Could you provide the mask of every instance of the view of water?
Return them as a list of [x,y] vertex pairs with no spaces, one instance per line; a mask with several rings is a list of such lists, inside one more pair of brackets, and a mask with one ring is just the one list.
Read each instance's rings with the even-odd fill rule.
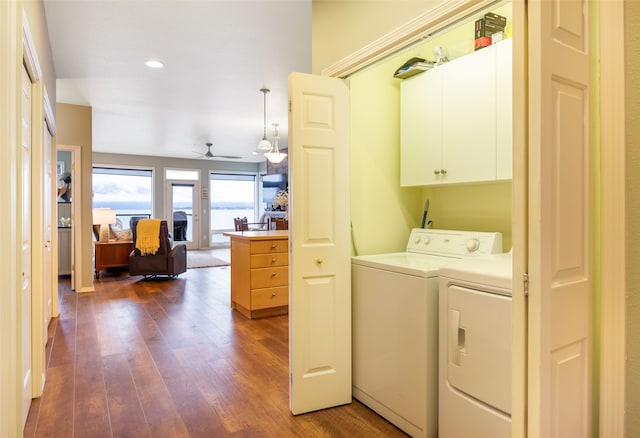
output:
[[[254,221],[253,209],[248,208],[242,209],[234,208],[236,209],[210,209],[211,218],[210,233],[209,239],[211,244],[219,244],[228,243],[229,239],[221,234],[224,232],[234,230],[234,224],[233,219],[237,217],[247,217],[250,222]],[[121,228],[129,228],[129,222],[132,217],[151,215],[149,210],[130,210],[122,209],[117,211],[117,218],[120,222]],[[191,240],[193,227],[192,220],[192,210],[189,208],[180,208],[180,211],[184,211],[187,215],[187,240]]]

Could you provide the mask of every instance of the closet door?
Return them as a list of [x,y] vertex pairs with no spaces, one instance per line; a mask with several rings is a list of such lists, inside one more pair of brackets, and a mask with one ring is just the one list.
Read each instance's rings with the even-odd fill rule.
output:
[[528,235],[529,290],[528,297],[528,437],[593,437],[593,355],[594,331],[593,310],[595,280],[592,266],[594,257],[593,194],[595,179],[593,157],[594,128],[598,115],[592,98],[595,79],[593,68],[598,54],[589,38],[595,34],[590,26],[592,2],[535,0],[528,3],[529,26],[528,31],[529,122],[528,167],[529,188]]
[[351,340],[351,276],[349,222],[349,164],[349,89],[345,80],[295,73],[289,75],[289,173],[290,177],[289,278],[289,311],[290,409],[295,414],[351,403],[352,399]]

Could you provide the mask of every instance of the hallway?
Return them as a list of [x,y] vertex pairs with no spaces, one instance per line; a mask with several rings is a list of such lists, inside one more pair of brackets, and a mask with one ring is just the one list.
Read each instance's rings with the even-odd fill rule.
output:
[[124,272],[103,272],[94,293],[76,294],[70,290],[68,278],[60,281],[60,317],[51,322],[47,350],[48,374],[43,396],[33,401],[25,429],[24,437],[54,436],[59,437],[216,437],[220,436],[269,437],[301,436],[308,437],[382,437],[405,436],[402,432],[357,401],[349,405],[293,417],[288,408],[288,320],[287,316],[250,320],[229,309],[229,267],[190,269],[176,280],[143,281]]

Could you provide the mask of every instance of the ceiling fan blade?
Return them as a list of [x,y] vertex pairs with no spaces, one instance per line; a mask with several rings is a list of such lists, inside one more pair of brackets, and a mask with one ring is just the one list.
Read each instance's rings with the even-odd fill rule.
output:
[[241,156],[227,155],[211,155],[214,157],[218,158],[235,159],[239,159],[243,158]]

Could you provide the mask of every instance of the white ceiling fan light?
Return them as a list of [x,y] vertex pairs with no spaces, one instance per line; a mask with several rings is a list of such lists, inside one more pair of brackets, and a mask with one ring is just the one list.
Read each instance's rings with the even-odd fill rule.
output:
[[264,154],[267,160],[272,163],[277,164],[283,161],[287,154],[279,151],[278,143],[279,137],[278,128],[279,124],[273,122],[274,130],[273,141],[273,145],[272,149],[268,152]]
[[258,144],[258,150],[264,150],[269,151],[273,148],[271,142],[267,139],[266,132],[266,94],[271,91],[267,88],[261,88],[259,91],[263,93],[263,114],[264,118],[263,123],[263,137]]

